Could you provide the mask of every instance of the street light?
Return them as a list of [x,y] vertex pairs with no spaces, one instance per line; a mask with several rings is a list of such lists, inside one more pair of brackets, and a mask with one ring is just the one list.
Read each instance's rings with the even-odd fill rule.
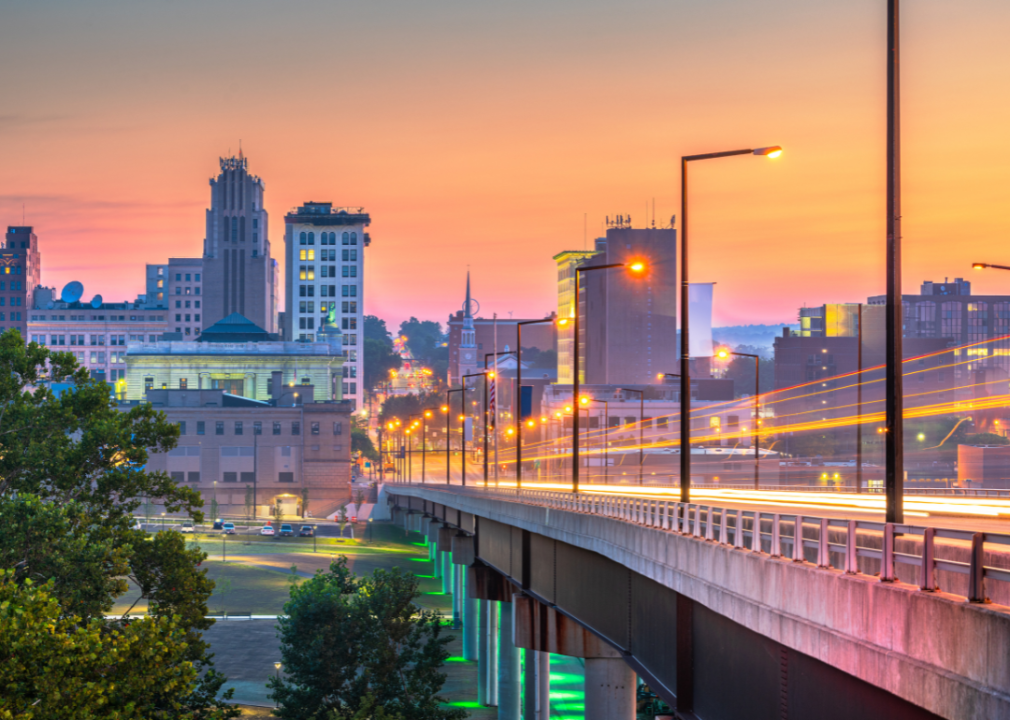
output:
[[1005,266],[993,264],[985,263],[973,263],[972,265],[973,269],[978,270],[982,270],[988,268],[1004,270],[1010,270],[1010,266]]
[[684,156],[681,161],[681,342],[680,443],[681,474],[680,481],[680,502],[690,502],[690,405],[689,328],[688,311],[689,307],[688,238],[688,166],[690,162],[748,154],[772,158],[780,157],[783,149],[777,145],[754,149],[748,149]]
[[[648,268],[644,261],[636,259],[625,263],[613,263],[583,267],[578,265],[575,270],[575,292],[574,307],[575,305],[573,334],[574,340],[574,351],[573,402],[578,402],[580,381],[579,344],[579,302],[581,289],[580,284],[580,273],[605,270],[618,267],[625,267],[630,273],[641,274]],[[575,412],[573,419],[573,435],[572,490],[574,494],[579,492],[579,446],[578,441],[580,412]]]
[[568,323],[566,319],[553,316],[542,319],[517,322],[517,389],[514,403],[518,409],[516,414],[518,430],[516,436],[516,485],[517,489],[521,488],[522,472],[522,364],[521,358],[522,346],[521,340],[522,326],[527,325],[557,322],[560,327]]
[[759,453],[759,398],[760,394],[759,385],[759,365],[760,357],[756,354],[752,354],[733,351],[724,348],[717,351],[717,358],[726,359],[731,355],[741,357],[749,357],[754,359],[755,367],[754,414],[753,432],[755,465],[754,470],[754,490],[759,489],[759,462],[760,458]]

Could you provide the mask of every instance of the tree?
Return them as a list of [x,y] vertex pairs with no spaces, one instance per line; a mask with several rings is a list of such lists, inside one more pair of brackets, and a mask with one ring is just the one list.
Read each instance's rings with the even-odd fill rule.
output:
[[548,349],[540,352],[532,362],[532,368],[557,369],[557,352],[553,349]]
[[[11,594],[15,614],[37,612],[99,637],[84,640],[94,648],[107,647],[114,656],[123,630],[138,620],[105,616],[131,583],[140,588],[140,598],[148,601],[152,629],[123,640],[132,650],[121,655],[104,676],[94,675],[96,689],[109,677],[118,695],[108,707],[100,694],[92,697],[94,704],[77,712],[46,694],[56,687],[39,683],[24,685],[19,692],[38,707],[58,707],[54,713],[40,711],[39,717],[113,717],[116,707],[142,708],[124,710],[120,717],[223,718],[237,713],[218,697],[225,678],[214,672],[200,633],[208,627],[206,603],[214,585],[199,567],[206,554],[186,546],[182,534],[168,531],[149,538],[145,532],[133,529],[132,514],[140,507],[155,501],[169,512],[183,511],[200,523],[202,500],[196,490],[175,484],[166,473],[145,471],[149,450],[166,452],[176,445],[179,429],[146,403],[121,412],[111,399],[107,383],[92,379],[70,353],[52,352],[34,342],[26,346],[15,330],[0,335],[0,525],[0,569],[9,571],[9,581],[21,587],[46,582],[45,596]],[[141,675],[151,674],[150,662],[119,662],[133,653],[136,658],[159,656],[163,666],[151,677],[166,678],[153,701]],[[15,664],[0,661],[0,697],[18,681]],[[52,627],[43,623],[20,634],[25,647],[44,647],[48,641],[31,633]],[[53,648],[52,666],[76,662],[74,644],[68,643],[62,656],[59,644]],[[50,389],[50,382],[68,382],[72,387],[57,397]],[[80,673],[89,672],[87,662],[81,661]]]
[[374,444],[368,432],[367,427],[363,421],[356,417],[352,416],[351,425],[352,452],[360,452],[363,457],[373,462],[379,462],[379,453]]
[[11,569],[0,571],[0,678],[0,718],[17,718],[21,720],[53,720],[87,718],[157,719],[202,717],[166,700],[187,695],[196,682],[197,668],[187,661],[185,632],[173,618],[154,615],[125,622],[109,622],[99,617],[85,618],[68,612],[53,592],[55,583],[36,585],[30,580],[18,581]]
[[373,315],[366,315],[364,318],[364,339],[370,339],[377,340],[383,343],[389,347],[392,347],[393,343],[385,321]]
[[[747,396],[753,396],[755,381],[755,367],[754,358],[747,357],[732,356],[726,368],[725,378],[734,380],[734,393],[736,397]],[[742,345],[737,347],[736,351],[759,355],[760,391],[763,394],[774,389],[774,361],[763,356],[762,348]]]
[[247,517],[253,518],[254,514],[254,494],[253,487],[247,484],[245,488],[245,504]]
[[440,323],[433,321],[421,321],[414,317],[401,323],[399,334],[407,338],[406,344],[415,358],[426,364],[435,356],[436,348],[445,341],[444,335]]
[[390,371],[399,369],[402,365],[402,360],[399,354],[394,351],[391,345],[367,336],[364,340],[364,373],[363,380],[367,389],[372,390],[380,383],[389,379]]
[[420,595],[417,578],[397,568],[390,571],[377,570],[369,577],[359,579],[348,570],[346,557],[341,557],[323,572],[293,588],[284,609],[285,616],[278,620],[282,656],[286,677],[270,679],[271,696],[279,705],[274,714],[289,720],[307,720],[325,717],[338,720],[373,717],[398,717],[414,720],[463,720],[467,711],[443,706],[444,699],[438,695],[447,677],[440,670],[449,653],[445,647],[452,639],[443,635],[438,613],[422,610],[414,602]]

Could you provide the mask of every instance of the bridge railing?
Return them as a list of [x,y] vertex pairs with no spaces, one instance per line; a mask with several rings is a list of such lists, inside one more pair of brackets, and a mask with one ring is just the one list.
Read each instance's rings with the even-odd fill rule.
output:
[[[757,553],[856,574],[870,561],[882,581],[893,582],[901,575],[912,578],[922,592],[939,591],[938,573],[948,573],[965,578],[944,591],[960,595],[975,603],[989,602],[986,590],[987,579],[1010,583],[1010,569],[986,564],[986,544],[1000,547],[989,555],[998,555],[1010,564],[1010,555],[997,550],[1010,550],[1010,534],[929,527],[851,519],[824,518],[794,513],[772,513],[614,494],[578,494],[534,489],[496,488],[481,489],[437,484],[420,485],[416,483],[404,486],[519,502],[570,512],[600,516]],[[1000,588],[1001,604],[1010,605],[1010,585]],[[941,544],[948,558],[936,556]],[[900,572],[903,564],[911,572]]]

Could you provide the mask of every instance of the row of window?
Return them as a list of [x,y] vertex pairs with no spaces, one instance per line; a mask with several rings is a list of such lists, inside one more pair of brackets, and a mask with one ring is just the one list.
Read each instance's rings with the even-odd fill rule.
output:
[[12,274],[17,275],[22,275],[22,270],[21,266],[5,266],[3,269],[3,273],[8,275]]
[[[301,435],[301,421],[290,421],[290,435],[295,436]],[[311,421],[309,425],[310,435],[320,435],[322,431],[320,421]],[[244,435],[245,421],[234,421],[233,430],[233,435]],[[281,421],[272,421],[272,435],[277,436],[282,435],[283,429]],[[206,435],[206,421],[195,421],[196,435]],[[251,422],[253,435],[263,435],[263,423],[259,421]],[[342,421],[333,421],[332,430],[334,436],[339,436],[343,434]],[[215,435],[225,435],[225,421],[215,421]],[[178,421],[181,435],[187,435],[187,421]]]
[[[23,298],[19,297],[11,297],[9,305],[12,307],[21,307],[23,304]],[[0,307],[3,307],[5,305],[7,298],[0,296]]]
[[179,286],[176,286],[176,295],[201,295],[201,288],[198,286],[194,288],[188,287],[183,288]]
[[[357,249],[344,249],[341,254],[342,261],[347,262],[357,262]],[[335,249],[331,250],[320,250],[320,254],[319,260],[326,261],[335,262],[337,258]],[[304,261],[313,261],[316,259],[315,250],[311,249],[307,250],[299,250],[299,260]]]
[[[201,306],[201,301],[199,300],[194,301],[186,300],[184,307],[188,309],[192,306],[199,310]],[[178,309],[183,307],[183,301],[177,300],[175,303],[175,307]]]
[[[315,266],[309,265],[301,265],[299,268],[299,280],[312,280],[316,279]],[[338,277],[336,265],[321,265],[319,268],[321,278],[334,277]],[[341,277],[355,278],[358,276],[357,271],[357,266],[353,265],[341,266]]]
[[[319,297],[336,297],[336,285],[319,285]],[[316,297],[315,291],[316,286],[310,285],[299,285],[299,297]],[[357,297],[357,285],[341,285],[341,297]]]
[[352,395],[356,394],[357,390],[357,384],[354,382],[344,382],[342,385],[342,391],[343,395]]
[[[31,321],[67,321],[67,316],[54,314],[50,316],[44,314],[31,316]],[[126,315],[91,315],[90,320],[91,321],[126,321]],[[68,320],[82,322],[89,321],[89,318],[84,315],[70,315]],[[165,316],[161,315],[155,316],[147,316],[148,321],[157,322],[161,322],[165,320]],[[131,315],[128,320],[144,322],[145,315]]]
[[[201,282],[201,273],[195,273],[194,282]],[[175,278],[178,283],[182,280],[183,274],[181,273],[176,273]],[[184,273],[185,281],[190,283],[191,279],[191,273]]]
[[182,318],[185,317],[185,322],[200,322],[201,315],[199,314],[192,315],[192,321],[191,318],[191,314],[175,314],[175,322],[183,322]]
[[[336,245],[336,234],[332,232],[321,232],[319,245]],[[300,245],[315,245],[315,232],[301,232],[299,238]],[[358,237],[356,232],[344,232],[342,235],[342,244],[356,246]]]
[[[250,486],[257,482],[256,472],[222,472],[222,482],[227,483],[242,483]],[[173,471],[169,473],[172,480],[178,484],[186,482],[193,483],[200,483],[200,472],[190,471],[191,472]],[[294,483],[294,472],[278,472],[278,478],[277,482],[284,483]],[[335,445],[334,450],[340,452],[341,446],[339,445]]]
[[[9,290],[14,291],[23,290],[23,282],[11,280]],[[0,280],[0,291],[4,291],[8,288],[5,287],[6,281]]]
[[357,378],[357,366],[352,365],[344,364],[342,368],[342,374],[343,378]]
[[[9,321],[21,321],[22,317],[21,312],[17,312],[11,311]],[[0,311],[0,321],[5,321],[5,313]]]

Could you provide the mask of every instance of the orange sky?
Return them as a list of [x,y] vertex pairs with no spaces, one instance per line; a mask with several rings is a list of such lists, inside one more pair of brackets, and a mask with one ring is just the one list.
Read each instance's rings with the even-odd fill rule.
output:
[[[591,243],[606,215],[629,214],[639,226],[653,197],[658,219],[678,212],[679,155],[779,143],[787,150],[781,159],[733,158],[695,166],[692,184],[692,279],[717,282],[716,313],[719,324],[793,322],[799,305],[860,300],[883,291],[884,0],[663,0],[479,3],[391,0],[367,2],[236,0],[153,2],[6,3],[0,13],[0,223],[20,225],[22,203],[41,240],[44,283],[59,286],[74,278],[110,300],[131,299],[143,289],[143,263],[201,253],[210,178],[219,158],[242,143],[253,172],[265,179],[274,255],[282,257],[283,214],[306,199],[365,206],[371,213],[373,243],[366,261],[366,309],[396,325],[409,314],[441,321],[461,304],[467,265],[484,315],[538,316],[556,306],[553,253],[582,246],[585,214]],[[921,280],[968,275],[973,260],[1010,264],[1010,215],[1004,209],[1010,171],[1010,46],[1004,37],[1010,18],[1007,0],[920,0],[903,6],[904,227],[906,291],[917,292]],[[1010,291],[1010,273],[974,274],[975,292]]]

